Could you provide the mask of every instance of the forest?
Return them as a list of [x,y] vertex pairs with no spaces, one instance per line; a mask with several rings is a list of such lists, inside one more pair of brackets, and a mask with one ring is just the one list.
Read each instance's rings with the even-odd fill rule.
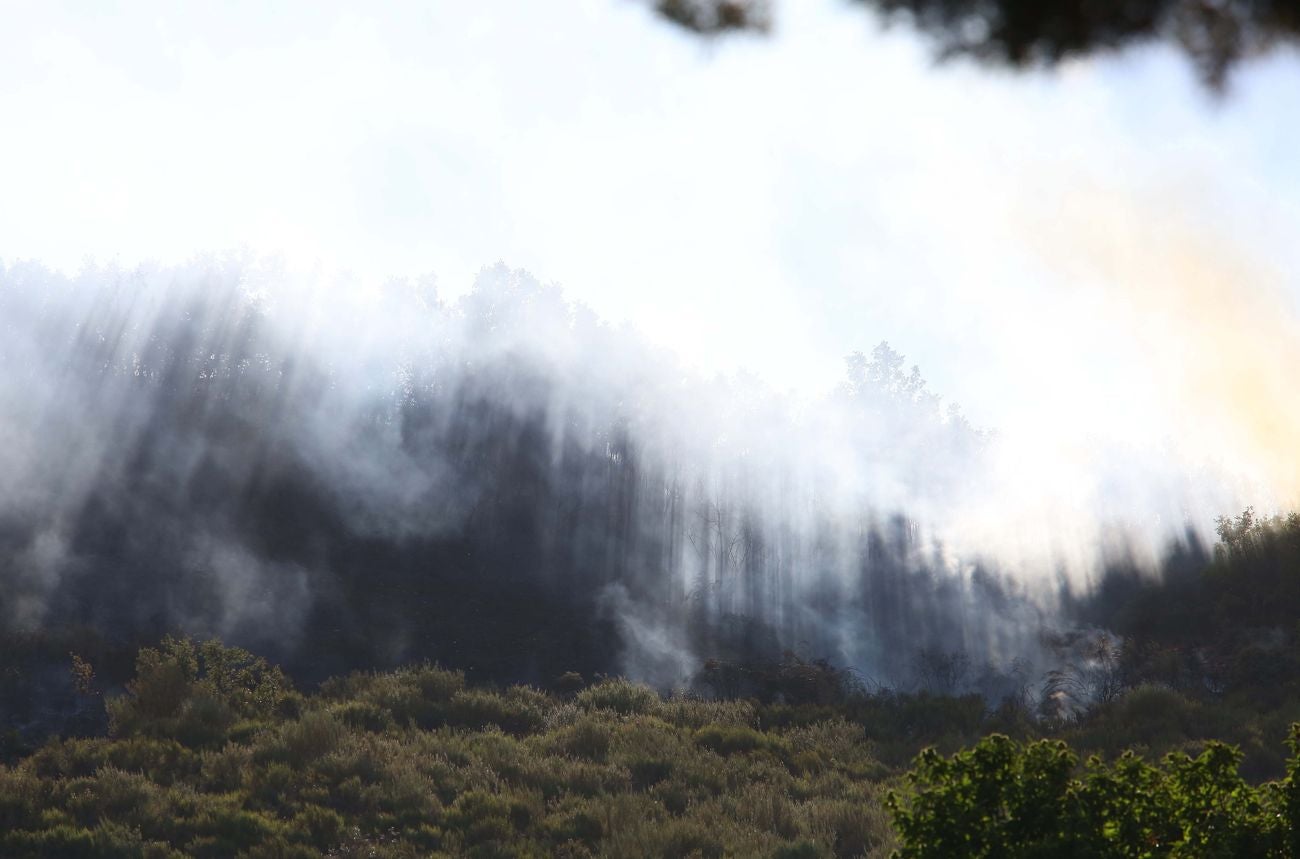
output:
[[[1101,554],[1092,576],[1027,578],[940,536],[931,524],[976,498],[988,435],[945,404],[888,344],[848,357],[844,378],[818,410],[795,411],[742,380],[697,380],[523,273],[497,266],[456,303],[408,283],[339,315],[260,287],[255,269],[213,265],[184,270],[90,271],[76,281],[35,267],[8,267],[0,278],[4,391],[13,402],[1,491],[0,852],[7,856],[784,856],[1295,855],[1295,723],[1300,722],[1300,516],[1232,512],[1206,540],[1190,527],[1169,539],[1154,568],[1122,550]],[[412,321],[371,338],[357,321],[376,306]],[[845,440],[853,459],[818,460]]]

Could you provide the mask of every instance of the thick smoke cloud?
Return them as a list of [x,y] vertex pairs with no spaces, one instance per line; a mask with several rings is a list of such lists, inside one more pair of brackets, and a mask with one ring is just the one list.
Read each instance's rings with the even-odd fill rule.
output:
[[227,636],[322,670],[432,656],[494,674],[537,678],[565,670],[625,670],[663,683],[682,682],[705,656],[742,646],[771,653],[798,647],[879,674],[897,649],[929,643],[997,655],[1016,649],[1024,624],[981,608],[1001,587],[961,569],[902,512],[904,498],[935,513],[977,463],[984,439],[957,415],[941,418],[937,401],[887,347],[852,359],[835,408],[797,409],[746,381],[700,381],[527,276],[501,267],[485,272],[470,295],[446,307],[426,285],[323,292],[264,266],[211,262],[177,270],[91,271],[69,280],[30,266],[10,266],[3,280],[5,453],[1,516],[6,550],[4,621],[11,628],[83,623],[111,635],[146,637],[171,629]]
[[829,660],[884,684],[912,684],[946,654],[964,653],[993,695],[1015,659],[1043,659],[1064,552],[1054,567],[1027,571],[946,524],[969,522],[998,503],[997,442],[942,404],[897,352],[884,345],[848,359],[844,381],[830,397],[809,402],[774,394],[751,378],[703,380],[524,273],[496,266],[456,303],[443,303],[430,283],[394,283],[381,288],[293,276],[269,264],[232,259],[161,269],[90,269],[71,279],[32,265],[12,265],[0,272],[0,428],[0,622],[7,634],[78,628],[129,646],[172,631],[217,636],[263,651],[306,678],[429,657],[491,679],[545,682],[564,672],[621,672],[664,686],[688,684],[706,662],[749,663],[780,659],[786,651]]

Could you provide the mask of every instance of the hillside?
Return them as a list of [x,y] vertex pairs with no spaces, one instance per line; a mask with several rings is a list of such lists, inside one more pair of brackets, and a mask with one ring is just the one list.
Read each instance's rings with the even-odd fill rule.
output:
[[891,833],[882,807],[883,783],[892,772],[874,756],[861,726],[823,713],[744,702],[660,697],[649,689],[611,678],[561,695],[520,686],[499,690],[466,687],[463,675],[426,665],[380,674],[354,674],[328,681],[312,696],[297,694],[278,670],[238,649],[169,638],[161,648],[142,651],[130,695],[109,702],[113,736],[55,740],[0,774],[0,852],[7,856],[406,857],[435,855],[504,856],[854,856],[887,850]]
[[[1297,517],[1261,518],[1249,512],[1221,523],[1221,542],[1198,569],[1173,567],[1146,579],[1117,569],[1072,611],[1124,634],[1079,630],[1052,645],[1077,656],[998,701],[968,693],[962,654],[916,653],[914,669],[931,688],[869,688],[855,673],[787,654],[777,663],[706,662],[695,685],[711,694],[661,693],[620,679],[561,674],[543,688],[468,684],[464,674],[427,663],[334,677],[305,694],[278,668],[240,648],[171,637],[139,652],[124,692],[99,676],[93,659],[70,655],[66,680],[74,689],[69,734],[32,749],[10,733],[0,777],[0,854],[13,857],[574,856],[854,856],[1059,855],[1064,831],[1079,856],[1089,843],[1106,855],[1294,855],[1285,835],[1296,765],[1283,746],[1291,723],[1300,722],[1295,627],[1287,627],[1300,528]],[[1241,584],[1250,585],[1252,599],[1229,599]]]

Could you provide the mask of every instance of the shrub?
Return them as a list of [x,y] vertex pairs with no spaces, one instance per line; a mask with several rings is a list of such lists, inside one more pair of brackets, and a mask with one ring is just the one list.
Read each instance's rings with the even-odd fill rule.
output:
[[253,754],[251,749],[233,743],[218,751],[206,751],[202,753],[198,783],[203,789],[221,792],[237,790],[244,782],[252,767]]
[[813,841],[803,840],[791,845],[785,845],[777,848],[772,855],[772,859],[825,859],[828,855],[824,849]]
[[104,746],[103,758],[107,764],[122,770],[142,773],[159,784],[169,784],[176,780],[189,778],[200,770],[202,763],[200,755],[175,740],[134,737]]
[[1127,752],[1111,765],[1093,757],[1080,777],[1071,777],[1078,760],[1061,742],[1041,741],[1024,746],[996,734],[947,760],[931,750],[923,753],[909,777],[914,793],[906,802],[892,793],[887,801],[902,843],[901,857],[978,856],[1282,856],[1286,834],[1295,830],[1294,808],[1281,801],[1292,783],[1253,790],[1239,776],[1240,751],[1220,743],[1210,743],[1198,758],[1171,753],[1158,768]]
[[90,829],[61,824],[38,832],[14,831],[0,835],[0,848],[8,859],[45,859],[52,856],[61,859],[121,859],[125,857],[139,857],[143,859],[169,859],[180,855],[163,844],[144,842],[138,832],[110,822],[104,822]]
[[436,702],[448,702],[465,689],[465,678],[462,672],[446,670],[427,663],[398,674],[416,687],[425,700]]
[[812,831],[825,833],[832,846],[834,855],[839,859],[849,859],[863,855],[889,840],[891,833],[888,815],[878,804],[858,801],[835,800],[816,804],[810,813]]
[[69,799],[66,807],[81,823],[91,825],[103,819],[120,819],[137,810],[143,811],[145,806],[158,790],[145,776],[134,773],[128,773],[114,768],[106,767],[100,769],[93,778],[77,780],[68,786]]
[[301,767],[324,756],[335,749],[345,734],[345,729],[330,713],[319,711],[310,711],[297,720],[286,724],[281,730],[280,741],[286,760],[294,766]]
[[471,690],[457,694],[448,707],[447,714],[448,724],[464,728],[480,728],[493,725],[508,733],[517,734],[526,734],[534,732],[541,728],[544,722],[544,714],[535,702],[524,697],[507,697],[497,693],[477,690]]
[[652,713],[661,702],[659,696],[649,687],[639,684],[635,684],[621,678],[603,681],[579,692],[575,697],[576,703],[585,710],[604,709],[624,715]]
[[39,809],[47,800],[49,793],[48,786],[31,771],[27,768],[14,770],[0,766],[0,831],[28,828],[34,826],[39,817]]
[[567,753],[574,756],[600,762],[605,760],[609,753],[612,739],[612,732],[603,724],[591,718],[583,718],[565,731],[561,744],[562,749]]
[[673,771],[672,761],[650,758],[639,758],[628,762],[628,768],[632,777],[633,787],[638,790],[644,790],[669,778]]
[[26,763],[42,778],[79,777],[89,776],[105,763],[106,757],[105,749],[107,744],[102,739],[73,738],[52,740],[33,754]]
[[338,813],[332,810],[310,804],[297,814],[292,820],[292,833],[303,841],[319,848],[326,849],[341,840],[345,829],[345,821]]
[[576,841],[594,849],[606,832],[600,816],[590,809],[579,808],[552,815],[545,819],[544,827],[549,837],[557,842]]
[[476,791],[470,791],[460,796],[448,811],[445,820],[446,829],[456,832],[470,845],[493,841],[505,841],[513,835],[514,829],[511,820],[511,806],[508,801],[497,795]]
[[331,711],[339,720],[349,727],[371,732],[382,732],[394,726],[395,723],[391,712],[368,701],[350,701]]
[[219,805],[205,810],[199,819],[195,821],[195,828],[200,835],[187,845],[187,851],[198,855],[217,856],[229,856],[263,842],[282,835],[284,827],[276,819],[254,811]]
[[718,725],[710,725],[697,730],[694,741],[702,747],[723,755],[751,752],[777,745],[778,741],[775,737],[770,737],[751,728],[745,727]]
[[446,717],[447,705],[465,688],[464,675],[428,664],[423,664],[384,674],[355,673],[326,681],[321,687],[321,697],[329,701],[343,702],[350,711],[348,718],[368,730],[382,730],[389,722],[403,726],[411,724],[427,729],[443,723]]
[[553,687],[554,691],[563,696],[570,697],[574,695],[587,685],[580,672],[568,671],[559,676],[554,682]]
[[714,829],[698,821],[690,820],[669,820],[656,833],[655,853],[668,859],[686,859],[686,857],[700,857],[700,859],[717,859],[725,854],[725,846]]
[[240,648],[225,647],[216,639],[197,644],[189,639],[168,637],[156,648],[143,648],[137,656],[135,677],[127,686],[127,695],[106,701],[110,719],[110,732],[117,736],[146,735],[174,738],[188,745],[216,745],[225,740],[227,731],[238,719],[266,719],[275,716],[295,694],[281,671]]
[[262,805],[274,807],[284,802],[295,780],[295,773],[286,763],[274,761],[257,768],[252,772],[247,785],[248,795]]

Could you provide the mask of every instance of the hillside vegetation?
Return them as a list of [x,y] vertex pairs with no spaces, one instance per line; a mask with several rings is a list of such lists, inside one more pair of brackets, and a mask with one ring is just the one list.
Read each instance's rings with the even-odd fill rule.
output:
[[881,783],[891,771],[876,758],[860,724],[747,701],[665,700],[648,688],[612,678],[559,695],[521,686],[500,690],[467,687],[461,674],[425,664],[384,674],[354,674],[329,681],[310,697],[296,693],[278,670],[239,649],[168,638],[160,648],[142,650],[128,695],[108,701],[111,736],[54,740],[0,774],[0,856],[118,857],[476,856],[854,856],[885,852],[891,844]]
[[384,673],[347,673],[300,693],[280,669],[242,649],[176,637],[140,651],[123,692],[109,695],[92,662],[72,654],[68,670],[83,713],[98,709],[104,717],[68,721],[84,736],[62,736],[33,749],[11,735],[0,771],[0,855],[77,857],[510,856],[885,856],[1035,856],[1080,855],[1149,856],[1295,856],[1300,807],[1293,723],[1300,721],[1300,644],[1297,640],[1300,517],[1260,519],[1249,513],[1222,523],[1220,545],[1198,565],[1171,563],[1160,578],[1117,569],[1071,611],[1094,626],[1058,638],[1077,657],[999,701],[961,692],[962,654],[923,653],[915,657],[926,683],[910,690],[866,688],[852,673],[790,655],[768,664],[706,663],[696,686],[717,695],[661,694],[622,679],[562,675],[549,688],[474,686],[460,673],[424,663]]

